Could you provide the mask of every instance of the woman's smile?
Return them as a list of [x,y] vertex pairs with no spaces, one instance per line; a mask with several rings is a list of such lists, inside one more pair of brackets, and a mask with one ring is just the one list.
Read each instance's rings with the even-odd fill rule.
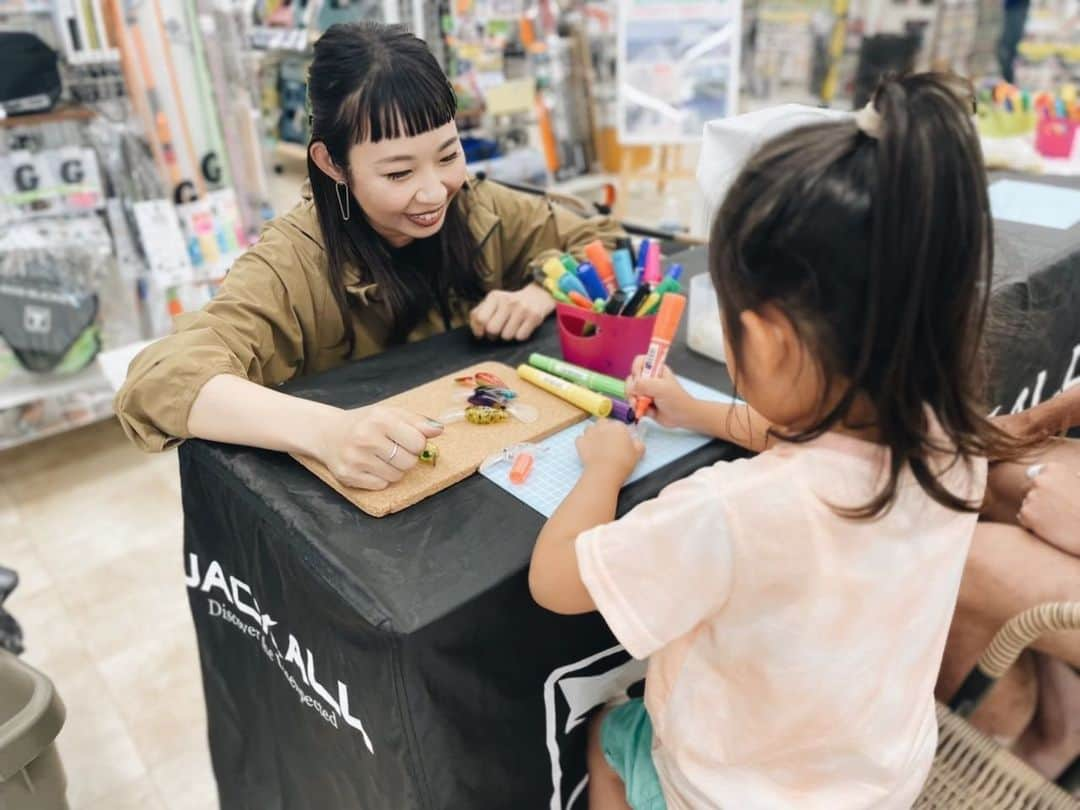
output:
[[444,204],[436,209],[426,212],[414,214],[406,213],[405,215],[410,222],[422,228],[431,228],[440,224],[443,218],[447,206]]

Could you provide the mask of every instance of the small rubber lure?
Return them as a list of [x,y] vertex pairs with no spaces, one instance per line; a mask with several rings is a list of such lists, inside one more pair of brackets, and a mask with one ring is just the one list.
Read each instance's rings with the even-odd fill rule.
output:
[[479,390],[468,397],[467,401],[470,405],[488,407],[506,408],[509,401],[502,397]]
[[465,419],[470,423],[479,425],[496,423],[505,421],[509,418],[509,414],[506,409],[493,407],[472,405],[465,409]]
[[484,385],[501,388],[507,388],[507,385],[496,375],[489,372],[480,371],[473,375],[459,377],[454,379],[458,384],[472,387]]
[[480,385],[475,388],[475,393],[484,393],[510,400],[517,398],[517,393],[513,390],[508,388],[502,387],[484,385]]
[[455,394],[455,399],[471,401],[473,404],[486,404],[472,401],[474,399],[483,399],[504,405],[508,404],[517,398],[517,394],[513,390],[484,386],[479,386],[471,391],[460,391]]
[[434,467],[437,463],[439,452],[438,448],[435,444],[428,442],[418,458],[418,460],[422,463],[428,464]]

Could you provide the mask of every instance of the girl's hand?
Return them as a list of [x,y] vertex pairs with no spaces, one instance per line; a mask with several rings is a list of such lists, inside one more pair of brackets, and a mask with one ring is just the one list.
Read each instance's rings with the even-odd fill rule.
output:
[[1029,473],[1031,485],[1021,505],[1017,518],[1020,525],[1062,550],[1072,554],[1080,555],[1080,474],[1060,463],[1052,462],[1033,467]]
[[627,393],[629,397],[646,396],[652,398],[652,404],[647,414],[662,426],[672,428],[688,428],[692,426],[695,405],[698,401],[685,391],[669,368],[665,365],[658,376],[651,378],[642,378],[641,374],[644,363],[644,357],[640,356],[635,359],[631,376],[627,379]]
[[344,485],[365,490],[381,490],[401,479],[405,473],[415,465],[428,440],[442,434],[443,428],[439,423],[400,408],[383,406],[373,406],[365,408],[339,411],[337,417],[330,421],[322,433],[320,459],[334,477]]
[[593,473],[602,471],[611,475],[613,480],[620,486],[624,483],[644,454],[645,448],[641,440],[624,424],[611,420],[600,420],[585,431],[576,441],[577,450],[586,472]]
[[523,341],[528,339],[533,333],[555,309],[555,301],[546,290],[535,284],[530,284],[520,291],[512,292],[497,290],[491,291],[470,315],[470,325],[474,337],[508,341]]

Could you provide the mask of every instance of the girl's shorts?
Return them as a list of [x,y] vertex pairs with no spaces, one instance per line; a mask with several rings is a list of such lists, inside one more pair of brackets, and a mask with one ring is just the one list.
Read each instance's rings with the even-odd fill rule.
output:
[[615,707],[603,719],[600,731],[600,742],[606,761],[618,774],[625,785],[627,801],[634,810],[666,810],[666,804],[652,757],[653,728],[642,699],[637,698]]

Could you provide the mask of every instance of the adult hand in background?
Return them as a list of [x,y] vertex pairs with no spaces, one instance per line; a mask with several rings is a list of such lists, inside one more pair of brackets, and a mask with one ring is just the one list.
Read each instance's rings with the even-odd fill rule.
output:
[[1033,466],[1029,471],[1031,485],[1021,504],[1017,519],[1020,524],[1044,540],[1071,554],[1080,556],[1080,474],[1062,464],[1052,462]]
[[546,290],[533,283],[515,293],[496,289],[489,293],[470,315],[470,326],[474,336],[493,340],[516,341],[526,341],[555,309],[555,301]]

